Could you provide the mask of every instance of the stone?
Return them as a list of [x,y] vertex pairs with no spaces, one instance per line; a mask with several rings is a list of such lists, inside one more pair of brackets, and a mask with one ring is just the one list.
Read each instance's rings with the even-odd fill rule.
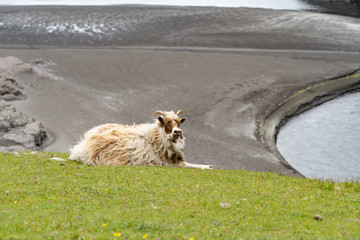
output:
[[231,205],[228,203],[221,203],[218,205],[222,208],[231,208]]
[[34,122],[30,123],[29,123],[25,126],[24,131],[25,134],[33,136],[35,146],[41,146],[41,145],[47,134],[43,127],[41,123],[37,121]]
[[15,129],[17,130],[13,130],[3,136],[4,139],[10,140],[15,142],[27,148],[31,148],[35,147],[34,138],[34,136],[28,135],[19,129]]
[[15,107],[14,107],[9,103],[2,100],[0,100],[0,131],[3,132],[7,132],[11,130],[12,128],[23,127],[27,124],[31,122],[36,121],[34,119],[27,117],[23,114],[19,112],[16,111]]
[[13,145],[8,147],[2,146],[0,146],[0,151],[1,153],[8,152],[21,152],[26,150],[23,146],[19,145]]
[[34,122],[29,123],[25,126],[24,130],[24,134],[25,132],[26,134],[35,136],[35,135],[39,134],[39,133],[41,130],[42,126],[40,122],[36,121]]
[[[17,111],[10,101],[18,100],[22,100],[26,98],[25,94],[22,92],[23,88],[10,74],[23,73],[34,73],[33,69],[30,65],[26,64],[16,57],[11,57],[0,58],[0,152],[4,152],[11,151],[9,152],[29,150],[37,150],[42,144],[47,135],[47,133],[40,122],[32,118],[28,117],[22,113]],[[41,58],[37,62],[42,63]]]
[[40,57],[40,58],[35,59],[34,63],[38,65],[43,65],[45,63],[44,59]]
[[32,68],[29,64],[24,63],[23,61],[16,57],[12,56],[7,56],[9,57],[1,58],[0,59],[0,69],[6,69],[6,71],[12,74],[19,73],[31,73],[33,69]]
[[26,98],[25,94],[22,91],[23,87],[12,77],[6,74],[4,74],[0,69],[0,99],[7,100],[5,101],[21,100]]
[[40,122],[36,121],[32,118],[28,117],[21,113],[16,111],[15,107],[14,107],[8,102],[0,100],[0,133],[2,141],[0,142],[0,146],[5,147],[1,149],[12,147],[10,144],[23,146],[25,148],[30,150],[34,150],[41,146],[43,142],[47,135],[47,133]]

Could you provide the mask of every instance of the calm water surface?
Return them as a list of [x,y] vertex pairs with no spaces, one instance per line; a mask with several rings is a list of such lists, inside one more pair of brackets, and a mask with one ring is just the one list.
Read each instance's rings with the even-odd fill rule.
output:
[[329,178],[343,180],[360,179],[360,93],[355,93],[344,96],[323,104],[304,113],[288,122],[281,130],[278,136],[277,146],[280,152],[291,165],[305,176],[313,178]]

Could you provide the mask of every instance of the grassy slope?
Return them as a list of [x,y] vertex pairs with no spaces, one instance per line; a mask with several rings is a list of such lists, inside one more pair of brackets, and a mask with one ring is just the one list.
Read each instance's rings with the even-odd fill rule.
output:
[[[327,239],[344,238],[353,239],[360,238],[360,183],[337,183],[286,177],[274,174],[242,171],[234,171],[214,170],[210,171],[174,168],[148,167],[87,167],[71,161],[63,162],[49,160],[53,156],[67,158],[67,154],[55,153],[40,153],[34,154],[26,153],[19,156],[4,154],[0,154],[0,239],[136,239],[236,239],[281,239],[285,238],[302,239]],[[312,219],[317,213],[323,217],[322,222]],[[230,208],[221,208],[220,203],[230,204]]]

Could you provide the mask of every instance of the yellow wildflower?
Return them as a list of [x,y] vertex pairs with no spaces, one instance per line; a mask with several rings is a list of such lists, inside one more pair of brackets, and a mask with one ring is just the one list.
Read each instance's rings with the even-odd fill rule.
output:
[[18,201],[14,201],[14,204],[17,204]]
[[106,189],[106,192],[108,192],[108,189]]
[[121,233],[114,233],[113,236],[116,237],[120,237],[121,235]]
[[142,239],[146,239],[147,238],[147,234],[144,234],[142,237]]
[[190,240],[194,240],[193,236],[191,239],[190,237]]
[[104,224],[101,225],[104,227],[106,227],[108,225],[104,223]]

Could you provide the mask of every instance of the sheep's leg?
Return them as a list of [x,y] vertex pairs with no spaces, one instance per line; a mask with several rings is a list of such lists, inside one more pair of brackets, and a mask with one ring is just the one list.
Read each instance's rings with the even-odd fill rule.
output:
[[188,168],[203,169],[213,169],[213,165],[209,165],[193,164],[189,163],[184,161],[185,162],[182,162],[178,165],[181,167]]

